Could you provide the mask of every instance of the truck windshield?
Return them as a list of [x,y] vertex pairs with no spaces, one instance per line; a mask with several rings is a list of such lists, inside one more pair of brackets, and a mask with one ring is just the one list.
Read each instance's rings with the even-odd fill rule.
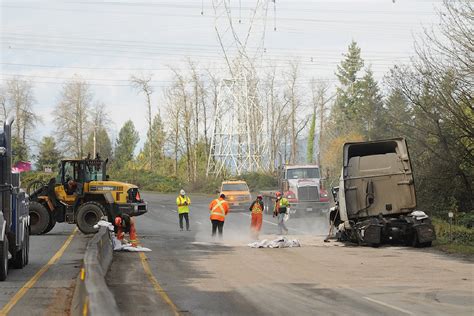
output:
[[287,179],[293,179],[314,178],[320,178],[319,168],[299,168],[295,169],[288,169],[287,172]]
[[241,183],[238,183],[234,184],[223,184],[222,187],[222,191],[248,191],[248,188],[246,184]]

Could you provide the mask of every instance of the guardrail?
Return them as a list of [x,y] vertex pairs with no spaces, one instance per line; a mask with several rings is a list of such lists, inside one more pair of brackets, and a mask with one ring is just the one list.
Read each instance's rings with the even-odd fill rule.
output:
[[108,287],[105,281],[105,276],[111,264],[113,256],[113,246],[109,230],[105,227],[101,227],[95,235],[88,243],[84,257],[83,264],[77,280],[72,303],[71,312],[72,315],[120,315],[115,299]]

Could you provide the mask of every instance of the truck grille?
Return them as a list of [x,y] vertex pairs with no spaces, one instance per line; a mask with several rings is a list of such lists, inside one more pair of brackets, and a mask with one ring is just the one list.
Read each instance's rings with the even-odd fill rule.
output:
[[301,187],[299,188],[298,189],[298,200],[301,201],[319,201],[319,196],[318,187]]

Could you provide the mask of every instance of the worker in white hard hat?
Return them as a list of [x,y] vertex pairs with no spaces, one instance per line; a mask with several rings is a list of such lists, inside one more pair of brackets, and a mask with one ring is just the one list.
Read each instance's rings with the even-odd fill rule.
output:
[[178,207],[179,222],[180,230],[183,231],[183,218],[185,219],[186,223],[186,230],[190,232],[189,221],[189,205],[191,205],[191,201],[189,197],[188,197],[183,189],[181,189],[179,194],[176,200],[176,203]]

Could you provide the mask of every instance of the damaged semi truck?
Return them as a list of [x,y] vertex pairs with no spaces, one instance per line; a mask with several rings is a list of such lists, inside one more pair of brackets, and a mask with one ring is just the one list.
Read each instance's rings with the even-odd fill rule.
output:
[[338,228],[337,236],[340,241],[350,241],[366,245],[377,246],[384,243],[398,243],[418,247],[429,247],[435,239],[435,231],[430,219],[424,212],[417,210],[414,180],[408,149],[405,139],[401,138],[396,139],[351,143],[346,143],[343,148],[343,166],[339,186],[332,189],[336,207],[331,208],[330,215],[331,224]]

